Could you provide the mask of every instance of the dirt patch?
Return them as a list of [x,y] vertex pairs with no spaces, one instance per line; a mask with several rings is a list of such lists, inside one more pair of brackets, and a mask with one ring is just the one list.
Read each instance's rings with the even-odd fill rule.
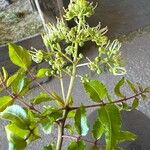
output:
[[17,41],[23,38],[39,33],[43,31],[43,28],[41,20],[37,12],[33,12],[29,1],[27,0],[17,0],[9,6],[4,10],[0,12],[0,45],[4,44],[11,41]]

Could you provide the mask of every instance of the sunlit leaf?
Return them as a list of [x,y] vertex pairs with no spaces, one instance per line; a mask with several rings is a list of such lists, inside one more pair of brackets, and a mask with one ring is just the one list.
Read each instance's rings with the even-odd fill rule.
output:
[[0,113],[0,116],[4,119],[11,121],[13,123],[14,123],[19,127],[25,129],[23,128],[28,128],[29,121],[28,118],[26,111],[21,107],[18,105],[14,105],[7,107],[4,111]]
[[0,97],[0,112],[4,111],[8,106],[12,105],[14,101],[13,101],[12,97],[8,96],[4,96]]
[[6,130],[7,138],[9,142],[9,150],[24,150],[26,148],[27,144],[27,142],[25,140],[26,137],[29,133],[29,131],[25,130],[23,130],[19,128],[15,125],[14,124],[10,124],[6,126],[5,129]]
[[9,85],[15,94],[19,94],[24,91],[26,87],[27,89],[29,82],[24,71],[21,69],[19,70],[7,80],[7,87],[9,87]]
[[2,67],[3,79],[5,81],[6,81],[8,77],[8,73],[5,68],[6,67]]
[[10,43],[8,44],[9,50],[9,56],[11,61],[16,65],[24,69],[25,70],[26,70],[30,67],[31,63],[31,57],[28,51],[24,48],[20,46],[15,45],[17,44]]
[[50,69],[46,68],[43,68],[39,70],[38,71],[36,75],[37,78],[43,78],[50,75],[50,71],[51,73]]
[[40,130],[36,127],[35,127],[31,130],[30,131],[30,136],[26,139],[27,143],[30,143],[40,138],[39,131]]
[[31,100],[33,104],[39,104],[43,102],[47,102],[52,100],[52,98],[48,95],[50,94],[45,93],[41,93],[35,97]]

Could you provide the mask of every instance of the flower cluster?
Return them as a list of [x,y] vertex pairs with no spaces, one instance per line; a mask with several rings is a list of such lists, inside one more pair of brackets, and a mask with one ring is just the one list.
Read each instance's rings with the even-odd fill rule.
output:
[[[71,75],[72,70],[72,66],[66,66],[67,63],[68,65],[68,61],[72,64],[78,64],[80,60],[84,58],[83,54],[81,52],[79,55],[79,47],[83,47],[86,41],[91,41],[97,45],[98,49],[98,53],[95,59],[93,60],[88,59],[89,64],[88,65],[89,69],[98,73],[98,74],[102,73],[103,70],[107,68],[109,71],[115,75],[121,75],[126,73],[126,70],[121,66],[120,49],[121,45],[118,40],[114,40],[113,42],[110,42],[105,34],[108,30],[107,27],[102,28],[100,22],[97,26],[93,27],[89,27],[91,26],[86,22],[85,18],[90,16],[94,13],[94,8],[91,3],[85,0],[71,0],[70,5],[69,3],[68,9],[65,10],[65,15],[61,19],[57,19],[57,24],[48,24],[47,27],[47,32],[43,34],[43,40],[45,44],[50,50],[51,51],[46,54],[46,59],[45,59],[45,55],[44,53],[43,55],[41,51],[32,52],[32,59],[38,63],[42,61],[44,59],[50,64],[52,72],[57,74],[58,75],[62,70]],[[65,21],[70,20],[72,19],[76,22],[76,26],[74,26],[70,28],[68,27]],[[76,57],[75,62],[71,59]]]
[[65,18],[66,20],[70,20],[76,17],[79,18],[83,18],[92,16],[94,12],[94,7],[93,9],[92,3],[89,2],[85,0],[71,0],[70,4],[69,4],[68,8],[65,12]]

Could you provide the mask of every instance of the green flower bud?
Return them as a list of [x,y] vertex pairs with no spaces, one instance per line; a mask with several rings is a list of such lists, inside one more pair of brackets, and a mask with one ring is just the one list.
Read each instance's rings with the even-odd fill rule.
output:
[[80,60],[81,59],[84,57],[82,53],[80,53],[79,56]]

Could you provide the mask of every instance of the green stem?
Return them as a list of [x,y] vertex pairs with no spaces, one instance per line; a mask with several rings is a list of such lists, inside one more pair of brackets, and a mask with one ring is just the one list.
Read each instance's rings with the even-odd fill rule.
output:
[[75,81],[76,70],[76,66],[77,65],[73,64],[73,68],[72,75],[70,79],[70,82],[67,95],[65,105],[66,103],[66,107],[68,105],[70,96],[71,96],[72,91],[73,87],[74,79]]
[[58,130],[58,136],[57,141],[56,150],[61,150],[62,146],[63,140],[62,136],[64,135],[64,128],[66,119],[69,111],[68,110],[64,110],[63,116],[60,122],[59,121]]
[[[70,79],[70,82],[67,95],[65,103],[65,108],[62,119],[61,120],[59,123],[58,128],[58,137],[57,141],[56,150],[61,150],[63,141],[63,137],[62,137],[64,134],[64,128],[67,117],[69,110],[68,108],[69,102],[70,97],[72,93],[74,81],[75,81],[77,64],[77,60],[78,48],[78,43],[75,43],[75,53],[73,62],[73,66],[72,75]],[[79,23],[78,27],[77,34],[80,32],[81,26],[81,21],[83,20],[79,19]]]
[[62,135],[63,137],[64,133],[64,127],[68,113],[67,107],[69,103],[69,99],[71,95],[73,87],[74,79],[75,81],[76,70],[76,66],[77,65],[73,64],[73,69],[72,76],[71,77],[69,86],[67,95],[65,104],[66,108],[65,107],[64,113],[62,119],[62,120],[58,126],[58,136],[56,150],[61,150],[62,145],[63,141]]
[[64,86],[62,73],[60,73],[60,81],[62,93],[63,99],[65,102],[65,97]]

